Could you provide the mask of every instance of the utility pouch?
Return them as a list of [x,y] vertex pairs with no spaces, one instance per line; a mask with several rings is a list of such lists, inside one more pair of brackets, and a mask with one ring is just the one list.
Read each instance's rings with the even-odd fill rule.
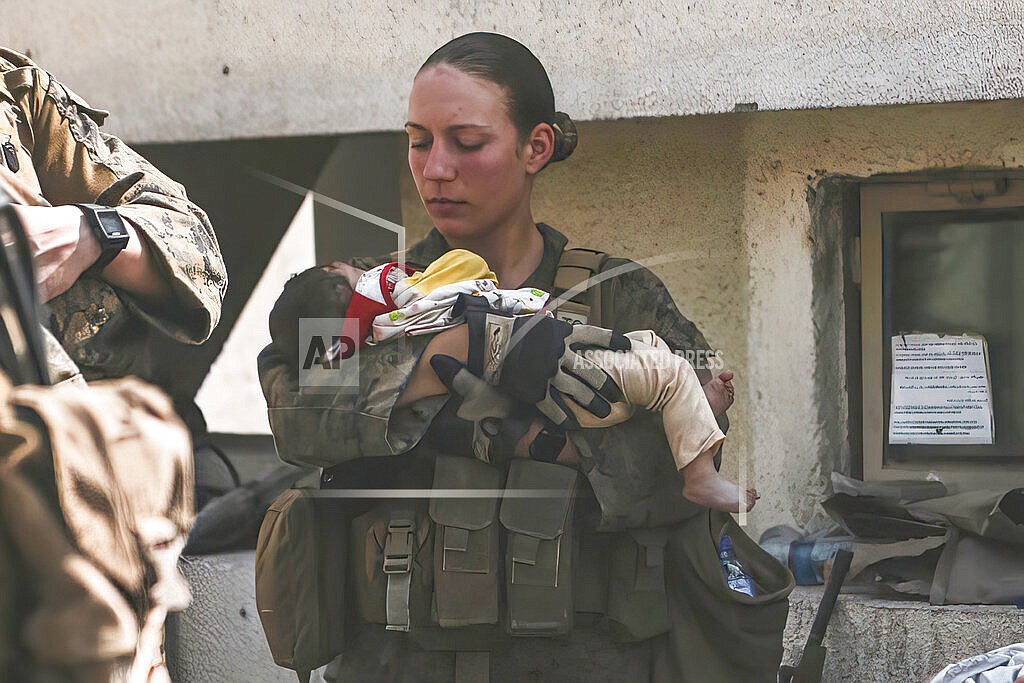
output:
[[668,539],[668,532],[664,529],[654,528],[650,529],[635,529],[615,535],[610,560],[607,615],[618,638],[626,642],[640,641],[668,631],[670,626],[665,585],[665,549]]
[[574,577],[574,610],[578,615],[582,613],[597,616],[604,616],[608,610],[608,606],[610,557],[614,546],[613,541],[618,537],[614,534],[595,530],[577,517],[577,544],[576,569]]
[[344,644],[346,555],[349,521],[345,512],[343,500],[315,496],[315,492],[307,489],[290,489],[281,494],[269,508],[260,530],[256,550],[256,601],[264,632],[275,662],[280,666],[297,671],[300,677],[329,662],[341,652]]
[[473,458],[448,456],[439,456],[435,462],[433,490],[457,490],[490,489],[490,495],[478,498],[432,498],[428,511],[434,523],[434,597],[438,624],[443,627],[455,627],[476,624],[492,624],[498,622],[498,571],[499,529],[495,521],[499,501],[494,491],[501,487],[501,470]]
[[425,625],[429,623],[432,584],[431,529],[425,503],[410,501],[395,501],[380,505],[353,520],[351,527],[351,559],[350,572],[359,615],[367,622],[386,625],[387,630],[408,631],[412,625]]
[[508,534],[505,564],[508,611],[507,631],[513,635],[564,635],[572,627],[573,593],[571,580],[575,550],[571,526],[577,474],[575,470],[559,465],[524,459],[514,459],[510,467],[499,517]]

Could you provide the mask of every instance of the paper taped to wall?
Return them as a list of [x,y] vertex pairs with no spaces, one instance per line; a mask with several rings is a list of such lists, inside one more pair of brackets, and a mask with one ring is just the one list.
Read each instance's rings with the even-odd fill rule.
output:
[[986,339],[979,335],[904,334],[892,337],[892,374],[889,431],[889,444],[993,444],[995,431]]

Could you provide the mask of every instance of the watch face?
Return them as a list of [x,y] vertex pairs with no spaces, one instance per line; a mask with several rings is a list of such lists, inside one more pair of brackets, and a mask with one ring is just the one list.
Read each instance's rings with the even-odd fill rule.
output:
[[101,229],[108,239],[115,241],[126,238],[128,234],[123,222],[119,215],[112,209],[95,211]]
[[85,215],[93,232],[101,246],[101,254],[95,263],[89,268],[87,272],[94,275],[102,272],[107,265],[126,247],[130,239],[130,235],[122,219],[113,208],[105,207],[98,207],[94,205],[77,205],[86,211]]

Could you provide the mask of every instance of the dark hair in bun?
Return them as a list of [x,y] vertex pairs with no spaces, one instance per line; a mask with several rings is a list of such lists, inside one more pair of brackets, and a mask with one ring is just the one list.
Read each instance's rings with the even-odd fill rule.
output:
[[509,116],[521,137],[525,139],[538,123],[549,123],[555,131],[555,146],[551,162],[561,161],[571,155],[577,144],[578,136],[575,125],[567,114],[555,111],[552,87],[544,67],[530,50],[514,39],[496,33],[476,32],[457,37],[436,50],[421,66],[420,71],[432,65],[447,64],[469,75],[486,79],[504,88],[507,92],[507,108]]

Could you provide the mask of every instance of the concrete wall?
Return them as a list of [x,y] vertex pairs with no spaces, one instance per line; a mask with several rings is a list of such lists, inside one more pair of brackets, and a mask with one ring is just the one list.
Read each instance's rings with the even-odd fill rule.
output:
[[[536,216],[569,233],[575,242],[638,258],[675,252],[678,260],[656,267],[687,314],[696,321],[739,377],[741,400],[734,410],[727,470],[754,480],[765,495],[751,519],[756,529],[780,522],[807,524],[827,475],[820,464],[840,448],[842,408],[826,424],[820,406],[843,404],[843,393],[814,380],[815,367],[840,367],[841,344],[829,359],[817,356],[812,234],[805,193],[815,179],[834,173],[860,176],[952,166],[1019,166],[1024,158],[1019,101],[716,114],[755,101],[761,110],[1024,97],[1024,77],[1019,67],[1024,5],[1020,0],[965,4],[925,1],[808,3],[797,0],[669,3],[641,2],[560,4],[557,18],[538,0],[507,6],[494,2],[327,3],[215,2],[87,3],[4,1],[0,42],[27,51],[97,105],[115,111],[108,128],[132,140],[168,141],[399,129],[411,76],[426,54],[445,39],[469,29],[499,29],[527,41],[549,68],[560,105],[581,121],[582,144],[574,158],[545,172],[537,191]],[[407,178],[403,180],[405,220],[415,233],[427,228]]]
[[[840,459],[846,432],[845,361],[843,344],[818,345],[821,321],[843,325],[842,300],[837,294],[811,315],[815,290],[841,291],[841,284],[815,282],[813,233],[807,199],[808,189],[832,173],[859,176],[961,166],[1019,168],[1024,162],[1024,142],[1019,123],[1024,101],[758,113],[587,123],[580,126],[580,145],[572,159],[543,171],[535,191],[535,217],[565,231],[576,245],[596,247],[638,259],[674,252],[678,260],[654,267],[670,289],[683,312],[695,321],[737,376],[737,404],[733,409],[725,469],[732,476],[746,476],[763,494],[749,520],[755,534],[776,523],[812,524],[829,471],[823,464]],[[420,228],[428,223],[408,178],[404,180],[405,224]]]
[[1012,0],[967,3],[930,0],[729,0],[674,2],[651,0],[570,2],[471,0],[386,0],[374,2],[311,0],[289,3],[272,0],[154,0],[150,2],[37,0],[33,2],[5,0],[0,4],[0,44],[27,51],[96,106],[114,111],[109,126],[131,141],[183,141],[400,129],[411,77],[427,55],[450,37],[472,30],[498,30],[528,44],[549,69],[561,107],[580,120],[729,112],[740,102],[766,110],[1024,97],[1024,79],[1020,67],[1024,2]]

